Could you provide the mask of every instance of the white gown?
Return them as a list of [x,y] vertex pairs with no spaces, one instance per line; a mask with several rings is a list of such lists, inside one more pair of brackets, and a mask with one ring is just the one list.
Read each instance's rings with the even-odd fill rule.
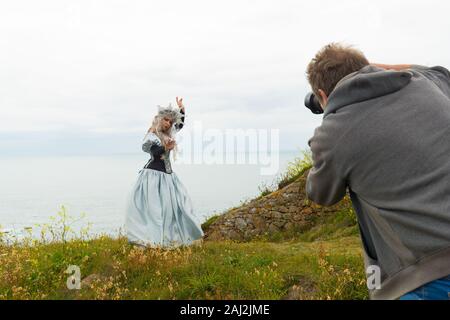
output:
[[162,145],[161,140],[153,133],[148,133],[144,140],[143,151],[150,153],[151,159],[139,173],[137,180],[131,192],[128,203],[125,222],[126,235],[130,242],[146,246],[175,247],[181,245],[188,245],[204,236],[198,219],[194,214],[192,203],[185,187],[171,168],[170,161],[170,150],[166,151]]

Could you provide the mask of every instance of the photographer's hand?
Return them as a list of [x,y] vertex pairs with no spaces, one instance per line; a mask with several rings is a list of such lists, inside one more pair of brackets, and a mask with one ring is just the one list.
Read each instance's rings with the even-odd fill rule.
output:
[[407,64],[389,65],[385,64],[371,63],[372,66],[374,66],[388,70],[393,70],[400,71],[408,69],[409,69],[413,66],[411,64]]

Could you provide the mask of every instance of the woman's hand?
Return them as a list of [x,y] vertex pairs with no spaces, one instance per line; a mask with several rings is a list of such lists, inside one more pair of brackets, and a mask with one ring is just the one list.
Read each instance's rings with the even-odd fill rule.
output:
[[174,139],[169,139],[167,143],[165,148],[168,150],[172,150],[175,146],[176,143]]
[[180,100],[177,96],[176,99],[176,101],[179,108],[183,111],[184,111],[183,98],[180,98]]

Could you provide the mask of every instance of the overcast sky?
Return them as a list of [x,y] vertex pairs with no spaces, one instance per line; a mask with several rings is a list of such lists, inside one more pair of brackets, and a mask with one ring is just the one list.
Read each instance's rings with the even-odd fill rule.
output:
[[310,89],[305,78],[306,65],[321,47],[332,41],[352,44],[363,51],[370,61],[384,63],[408,63],[450,66],[450,6],[447,1],[373,1],[369,0],[311,1],[259,0],[191,1],[111,1],[20,0],[0,2],[0,150],[4,154],[18,153],[139,152],[141,140],[159,104],[175,103],[175,96],[184,96],[188,116],[185,130],[192,130],[188,122],[202,121],[204,127],[224,130],[232,128],[280,129],[281,149],[305,149],[314,128],[321,124],[321,116],[313,115],[303,107],[303,97]]

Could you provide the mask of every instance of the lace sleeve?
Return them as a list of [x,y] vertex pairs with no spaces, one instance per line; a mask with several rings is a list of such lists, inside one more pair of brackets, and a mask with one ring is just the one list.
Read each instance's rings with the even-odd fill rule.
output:
[[185,112],[182,108],[180,111],[180,112],[182,115],[180,122],[179,122],[175,124],[175,128],[177,132],[181,130],[184,125],[185,117]]
[[152,154],[154,156],[158,156],[162,155],[165,151],[165,149],[162,145],[158,137],[153,133],[148,133],[146,136],[142,145],[142,149],[144,152]]

